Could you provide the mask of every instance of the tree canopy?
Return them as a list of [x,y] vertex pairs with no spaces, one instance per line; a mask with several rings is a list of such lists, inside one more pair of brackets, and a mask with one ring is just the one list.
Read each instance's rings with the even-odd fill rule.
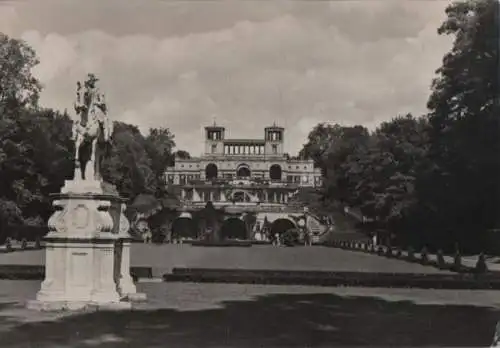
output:
[[36,106],[39,98],[39,94],[41,90],[41,85],[37,79],[31,74],[31,69],[38,65],[39,61],[34,50],[23,41],[11,38],[0,32],[0,109],[18,106]]

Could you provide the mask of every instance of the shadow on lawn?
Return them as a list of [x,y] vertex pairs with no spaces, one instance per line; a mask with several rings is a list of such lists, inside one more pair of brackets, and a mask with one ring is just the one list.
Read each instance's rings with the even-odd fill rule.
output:
[[234,347],[315,346],[333,346],[337,345],[356,346],[490,346],[499,312],[492,309],[468,306],[419,305],[409,302],[388,302],[377,298],[359,297],[341,297],[329,294],[310,294],[306,295],[274,295],[262,296],[250,301],[223,302],[223,308],[194,311],[161,310],[122,312],[99,312],[77,315],[52,322],[22,323],[1,334],[0,347],[86,347],[90,346],[109,347],[155,347],[230,346]]

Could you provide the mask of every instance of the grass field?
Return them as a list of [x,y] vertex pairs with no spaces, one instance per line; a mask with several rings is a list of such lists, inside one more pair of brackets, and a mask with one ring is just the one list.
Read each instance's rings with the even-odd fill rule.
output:
[[[254,246],[250,248],[226,247],[196,247],[188,245],[170,245],[133,244],[131,254],[131,266],[145,266],[152,267],[160,273],[166,273],[174,267],[222,268],[289,270],[353,271],[366,272],[394,272],[417,273],[431,273],[444,272],[431,267],[394,259],[390,259],[370,254],[317,246],[309,247],[275,247],[268,245]],[[45,263],[45,255],[43,250],[0,254],[0,264],[20,264],[41,265]]]

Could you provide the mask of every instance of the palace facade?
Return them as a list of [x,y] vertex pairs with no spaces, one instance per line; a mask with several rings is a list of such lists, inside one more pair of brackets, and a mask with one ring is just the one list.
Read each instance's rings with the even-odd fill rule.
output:
[[322,178],[321,171],[314,167],[313,160],[291,160],[284,152],[285,129],[275,125],[265,128],[261,139],[226,139],[226,128],[215,125],[205,128],[205,153],[200,157],[185,159],[176,158],[175,166],[167,168],[165,175],[168,185],[179,187],[181,198],[187,202],[208,202],[219,203],[232,201],[237,202],[271,203],[286,204],[291,194],[301,187],[320,187]]
[[[321,220],[307,212],[307,208],[293,202],[294,195],[302,188],[315,188],[322,184],[321,169],[315,168],[312,160],[302,160],[290,159],[284,152],[285,128],[274,125],[264,128],[262,139],[236,139],[226,138],[226,128],[215,125],[206,127],[204,137],[205,147],[203,156],[187,159],[176,158],[174,166],[167,168],[165,178],[167,185],[173,189],[181,199],[181,214],[172,227],[173,234],[180,221],[190,219],[205,208],[209,202],[216,209],[224,214],[223,231],[226,224],[233,223],[221,237],[236,237],[246,239],[254,239],[266,222],[291,228],[297,227],[296,222],[298,218],[303,217],[316,237],[323,235],[328,229]],[[241,233],[235,233],[234,220],[243,221],[248,214],[252,214],[257,218],[251,226],[241,227]],[[192,235],[198,238],[207,226],[199,223]],[[211,229],[220,230],[221,226],[212,226]]]

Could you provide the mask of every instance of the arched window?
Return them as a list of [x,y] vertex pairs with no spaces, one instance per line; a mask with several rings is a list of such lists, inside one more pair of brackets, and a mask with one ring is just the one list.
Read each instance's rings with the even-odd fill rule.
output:
[[282,178],[282,170],[280,165],[275,164],[270,167],[269,174],[271,180],[281,180]]
[[249,177],[251,176],[251,172],[249,166],[246,164],[240,164],[237,169],[237,170],[236,174],[238,178],[244,178]]
[[209,180],[216,179],[218,175],[218,169],[216,165],[212,163],[211,163],[206,166],[205,173],[206,179]]

